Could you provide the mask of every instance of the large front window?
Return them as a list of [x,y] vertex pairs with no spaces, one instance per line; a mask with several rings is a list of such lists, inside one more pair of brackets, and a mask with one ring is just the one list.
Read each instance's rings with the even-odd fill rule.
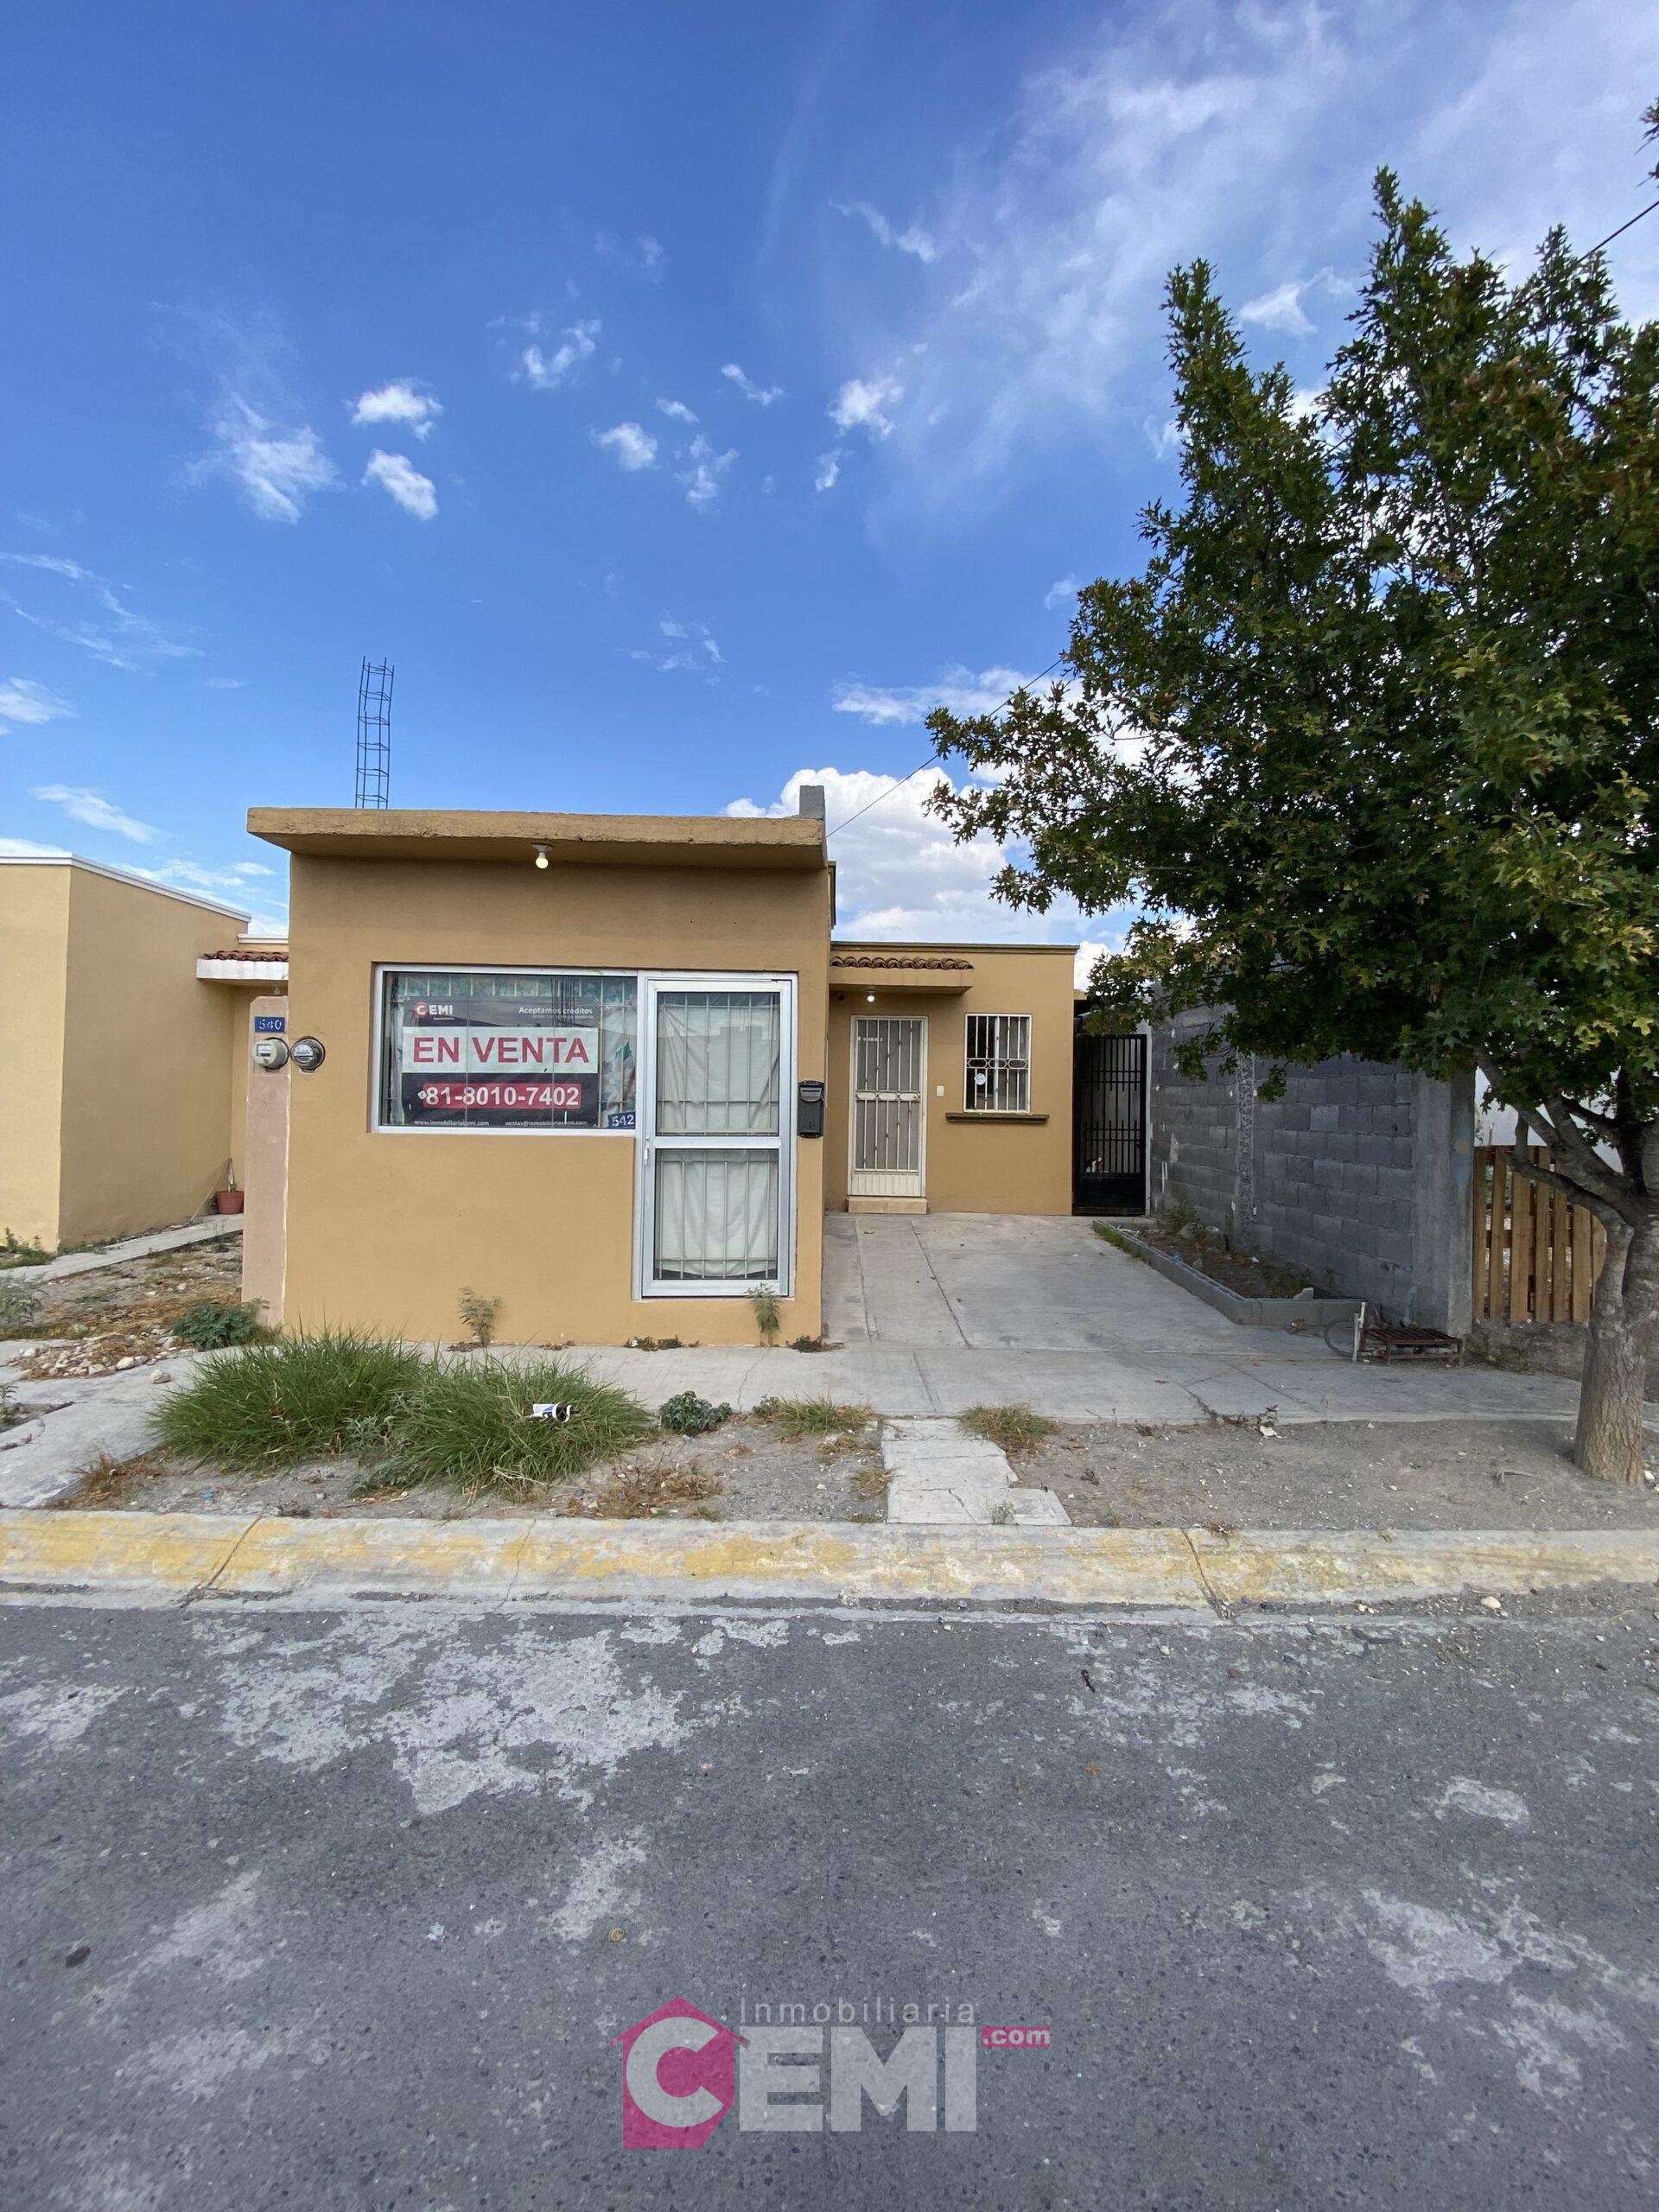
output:
[[378,1125],[384,1128],[540,1130],[629,1129],[634,1127],[637,988],[633,976],[537,970],[490,971],[390,969],[381,977]]

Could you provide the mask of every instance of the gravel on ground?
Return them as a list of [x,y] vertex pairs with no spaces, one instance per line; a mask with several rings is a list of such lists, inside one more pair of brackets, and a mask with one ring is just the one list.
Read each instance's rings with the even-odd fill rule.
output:
[[1519,1420],[1301,1424],[1283,1427],[1220,1422],[1186,1426],[1070,1424],[1013,1462],[1020,1484],[1052,1490],[1078,1525],[1118,1527],[1175,1525],[1250,1529],[1281,1527],[1411,1529],[1659,1528],[1659,1495],[1651,1488],[1605,1484],[1581,1475],[1570,1463],[1570,1427],[1562,1421]]

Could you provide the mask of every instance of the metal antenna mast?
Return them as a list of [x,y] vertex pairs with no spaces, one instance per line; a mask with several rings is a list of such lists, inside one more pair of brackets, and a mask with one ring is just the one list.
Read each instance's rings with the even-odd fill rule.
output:
[[358,705],[355,806],[384,809],[389,806],[390,791],[391,704],[395,669],[390,663],[373,666],[365,657],[361,664]]

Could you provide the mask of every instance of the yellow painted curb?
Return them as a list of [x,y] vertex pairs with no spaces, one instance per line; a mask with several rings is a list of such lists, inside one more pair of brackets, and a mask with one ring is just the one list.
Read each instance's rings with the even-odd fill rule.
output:
[[22,1510],[0,1512],[0,1588],[182,1596],[195,1590],[253,1597],[381,1595],[744,1601],[884,1599],[1202,1608],[1210,1602],[1333,1603],[1575,1586],[1599,1581],[1659,1583],[1659,1532],[1245,1532],[1224,1539],[1204,1530],[948,1528],[791,1522],[721,1524],[650,1522],[245,1518],[209,1515]]
[[248,1516],[175,1515],[17,1510],[0,1513],[0,1584],[56,1588],[188,1590],[206,1584],[224,1567],[255,1521]]
[[1242,1532],[1227,1539],[1198,1529],[1189,1532],[1206,1585],[1221,1602],[1319,1602],[1334,1593],[1377,1600],[1421,1599],[1471,1590],[1495,1593],[1580,1586],[1594,1582],[1650,1583],[1659,1580],[1659,1531],[1465,1532],[1415,1531],[1394,1534],[1299,1530]]

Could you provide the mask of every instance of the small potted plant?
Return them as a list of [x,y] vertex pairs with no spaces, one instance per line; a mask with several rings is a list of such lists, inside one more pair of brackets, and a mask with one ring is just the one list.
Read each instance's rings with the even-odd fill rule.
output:
[[227,1163],[226,1185],[214,1193],[214,1205],[219,1215],[234,1215],[243,1213],[245,1207],[245,1192],[237,1185],[233,1163]]

